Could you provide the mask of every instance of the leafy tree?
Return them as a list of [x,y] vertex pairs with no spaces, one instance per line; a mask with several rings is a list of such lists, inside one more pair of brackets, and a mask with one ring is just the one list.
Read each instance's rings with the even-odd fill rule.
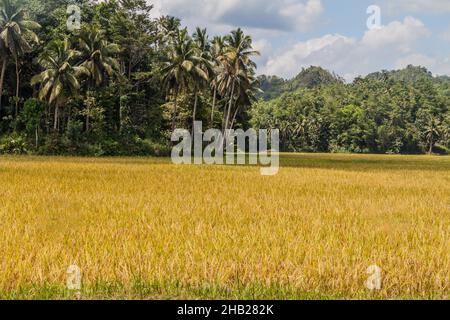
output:
[[45,110],[44,106],[38,99],[32,98],[26,101],[23,109],[21,113],[21,117],[25,124],[28,134],[34,134],[35,138],[35,145],[37,149],[39,145],[39,130],[40,126]]
[[19,62],[19,57],[24,53],[32,50],[30,40],[38,43],[39,41],[38,36],[33,32],[41,27],[36,21],[28,20],[25,10],[10,0],[1,0],[0,5],[0,53],[3,59],[0,83],[0,110],[1,108],[1,100],[3,89],[4,75],[9,56],[13,58],[15,64],[16,76],[16,99],[15,103],[16,107],[15,112],[17,116],[18,110],[20,81]]
[[221,67],[217,78],[219,91],[230,100],[224,114],[224,130],[230,128],[232,112],[236,102],[242,92],[250,88],[253,80],[254,69],[256,68],[256,64],[251,59],[252,56],[259,55],[258,51],[253,50],[252,43],[252,38],[244,33],[241,28],[236,30],[232,31],[230,35],[226,36],[225,41],[226,45],[225,52],[221,59]]
[[39,62],[45,70],[33,78],[31,82],[32,85],[40,84],[39,99],[47,101],[50,105],[54,105],[55,109],[54,116],[54,130],[58,130],[59,111],[60,107],[69,99],[77,96],[80,88],[80,83],[78,79],[79,75],[90,75],[89,71],[84,66],[74,66],[73,61],[81,55],[79,51],[72,49],[70,41],[67,39],[62,41],[58,40],[52,41],[40,57]]
[[193,122],[192,128],[194,127],[194,123],[196,119],[198,100],[199,91],[203,91],[207,88],[210,78],[213,74],[213,69],[211,61],[210,50],[210,44],[207,33],[206,29],[197,28],[193,36],[194,43],[197,51],[197,56],[194,60],[195,65],[194,66],[195,70],[193,80],[194,93]]
[[[113,76],[113,69],[118,70],[119,66],[118,62],[113,56],[119,52],[119,47],[115,44],[108,43],[104,38],[104,34],[96,27],[90,27],[83,30],[78,37],[79,41],[79,46],[82,58],[82,62],[80,66],[87,70],[89,73],[87,85],[87,93],[88,97],[92,95],[91,90],[95,87],[99,87],[105,83],[107,78]],[[91,104],[87,102],[86,121],[86,131],[89,131],[89,122],[90,112],[89,107]]]
[[165,62],[165,66],[162,72],[164,76],[163,83],[167,90],[173,92],[174,107],[172,121],[172,129],[174,130],[176,126],[177,108],[177,101],[179,93],[186,92],[201,79],[201,80],[208,81],[208,74],[202,68],[203,59],[199,55],[199,53],[192,39],[188,34],[187,29],[182,29],[176,36],[176,38],[170,48],[167,58]]

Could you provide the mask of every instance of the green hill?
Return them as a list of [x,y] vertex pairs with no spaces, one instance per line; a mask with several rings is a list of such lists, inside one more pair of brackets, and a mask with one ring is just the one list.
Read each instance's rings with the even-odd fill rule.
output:
[[433,74],[424,67],[408,65],[405,69],[388,71],[384,70],[382,71],[373,73],[366,76],[366,79],[375,80],[381,80],[390,79],[398,81],[415,82],[422,80],[428,80],[433,79]]
[[301,88],[308,88],[310,89],[344,82],[342,78],[320,67],[314,66],[304,69],[295,77],[289,80],[286,80],[276,76],[268,76],[264,75],[259,77],[258,79],[260,83],[260,89],[264,92],[259,96],[267,101],[280,96],[286,92],[294,92]]

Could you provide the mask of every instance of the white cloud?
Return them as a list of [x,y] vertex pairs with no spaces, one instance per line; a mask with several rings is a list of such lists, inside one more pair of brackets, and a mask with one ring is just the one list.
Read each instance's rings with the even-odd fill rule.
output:
[[397,60],[395,67],[396,69],[400,69],[404,68],[409,65],[422,66],[427,67],[434,66],[436,63],[436,59],[434,59],[422,54],[412,54],[401,58]]
[[[237,27],[242,27],[245,32],[253,36],[255,49],[261,51],[262,56],[255,59],[259,67],[258,73],[274,74],[286,77],[291,77],[298,73],[301,68],[311,65],[319,65],[336,72],[350,80],[357,76],[384,69],[389,69],[408,64],[421,64],[438,73],[450,73],[449,68],[442,57],[437,58],[418,54],[417,46],[423,38],[429,36],[430,32],[418,18],[408,17],[401,21],[394,21],[378,29],[368,31],[360,38],[348,37],[344,35],[331,33],[317,38],[296,42],[300,34],[311,30],[320,25],[319,21],[324,11],[323,1],[318,0],[147,0],[155,5],[154,16],[169,14],[181,18],[183,25],[187,25],[192,32],[194,26],[207,27],[210,34],[224,34]],[[393,10],[396,15],[406,12],[429,13],[450,13],[450,0],[381,0],[383,8]],[[449,29],[438,34],[439,39],[450,39]]]
[[244,27],[256,29],[261,29],[285,31],[308,31],[320,16],[323,10],[321,0],[247,0],[243,1],[239,0],[156,0],[151,2],[155,5],[154,16],[159,16],[163,14],[173,15],[182,18],[184,22],[191,26],[199,24],[212,26],[214,28],[220,25],[231,27]]
[[367,31],[360,40],[337,34],[333,35],[329,34],[322,37],[298,43],[276,53],[260,71],[261,73],[274,74],[289,78],[297,74],[302,67],[307,67],[311,65],[319,65],[342,75],[348,80],[352,80],[354,77],[387,68],[392,68],[399,62],[399,57],[412,54],[416,42],[421,38],[426,36],[430,33],[421,21],[407,16],[403,22],[393,22],[379,29]]
[[395,68],[400,69],[404,68],[409,65],[412,65],[425,67],[430,70],[436,75],[450,75],[450,57],[442,59],[434,58],[421,54],[412,54],[405,57],[403,57],[397,60]]
[[411,46],[418,38],[429,35],[429,31],[421,21],[412,17],[406,17],[403,22],[396,21],[392,22],[386,26],[382,26],[381,28],[367,31],[362,40],[362,45],[374,48],[384,46],[393,45],[404,51],[409,51]]
[[356,41],[356,40],[340,35],[325,35],[324,37],[309,40],[305,42],[299,42],[284,52],[276,55],[269,59],[266,65],[261,71],[267,74],[273,74],[287,77],[291,77],[296,74],[301,67],[312,65],[326,65],[336,62],[336,57],[344,54],[349,47],[353,47]]

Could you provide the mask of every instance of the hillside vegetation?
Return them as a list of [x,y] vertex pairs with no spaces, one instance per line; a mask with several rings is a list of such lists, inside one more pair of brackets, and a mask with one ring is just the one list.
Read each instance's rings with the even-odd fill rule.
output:
[[254,50],[252,38],[240,29],[232,30],[226,35],[209,35],[206,29],[187,30],[178,18],[166,16],[156,19],[151,17],[153,7],[145,0],[77,1],[82,18],[79,28],[70,28],[74,14],[66,11],[71,1],[53,0],[0,0],[0,122],[0,154],[82,155],[87,156],[166,155],[170,153],[170,137],[175,128],[191,129],[195,120],[203,121],[205,128],[274,128],[282,130],[282,151],[385,153],[447,153],[449,148],[449,118],[450,82],[448,77],[434,77],[424,68],[410,66],[404,70],[378,72],[346,84],[339,76],[318,67],[305,68],[293,79],[285,80],[275,76],[258,76],[254,58],[260,53]]
[[267,101],[262,100],[254,104],[250,112],[251,125],[257,128],[277,128],[281,130],[282,150],[287,151],[378,153],[448,153],[450,146],[450,82],[448,77],[435,77],[424,68],[409,66],[403,70],[391,71],[384,71],[357,78],[351,83],[345,84],[337,77],[319,68],[313,67],[304,70],[295,78],[289,81],[281,81],[276,78],[261,77],[263,88],[268,94],[277,97]]

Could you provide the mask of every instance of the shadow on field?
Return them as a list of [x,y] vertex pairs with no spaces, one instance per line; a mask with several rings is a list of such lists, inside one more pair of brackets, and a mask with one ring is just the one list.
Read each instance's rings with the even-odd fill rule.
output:
[[[280,168],[305,168],[329,170],[363,171],[384,171],[388,170],[403,171],[429,171],[446,173],[450,176],[450,156],[425,156],[371,155],[341,154],[301,154],[285,153],[280,155]],[[54,163],[64,163],[73,165],[82,164],[91,164],[95,166],[102,166],[103,170],[107,168],[111,165],[117,165],[124,166],[124,170],[129,165],[150,166],[173,166],[172,162],[170,158],[156,157],[102,157],[98,158],[70,157],[50,157],[28,156],[0,156],[0,172],[5,169],[3,165],[10,163],[26,163],[28,162],[48,166]],[[217,165],[223,169],[226,167],[233,167],[233,165]],[[210,167],[205,164],[204,167]]]
[[305,168],[311,168],[337,170],[360,171],[373,171],[398,170],[412,171],[416,170],[423,171],[435,171],[450,172],[450,157],[444,156],[400,156],[378,155],[365,155],[319,154],[282,154],[280,161],[280,167]]

